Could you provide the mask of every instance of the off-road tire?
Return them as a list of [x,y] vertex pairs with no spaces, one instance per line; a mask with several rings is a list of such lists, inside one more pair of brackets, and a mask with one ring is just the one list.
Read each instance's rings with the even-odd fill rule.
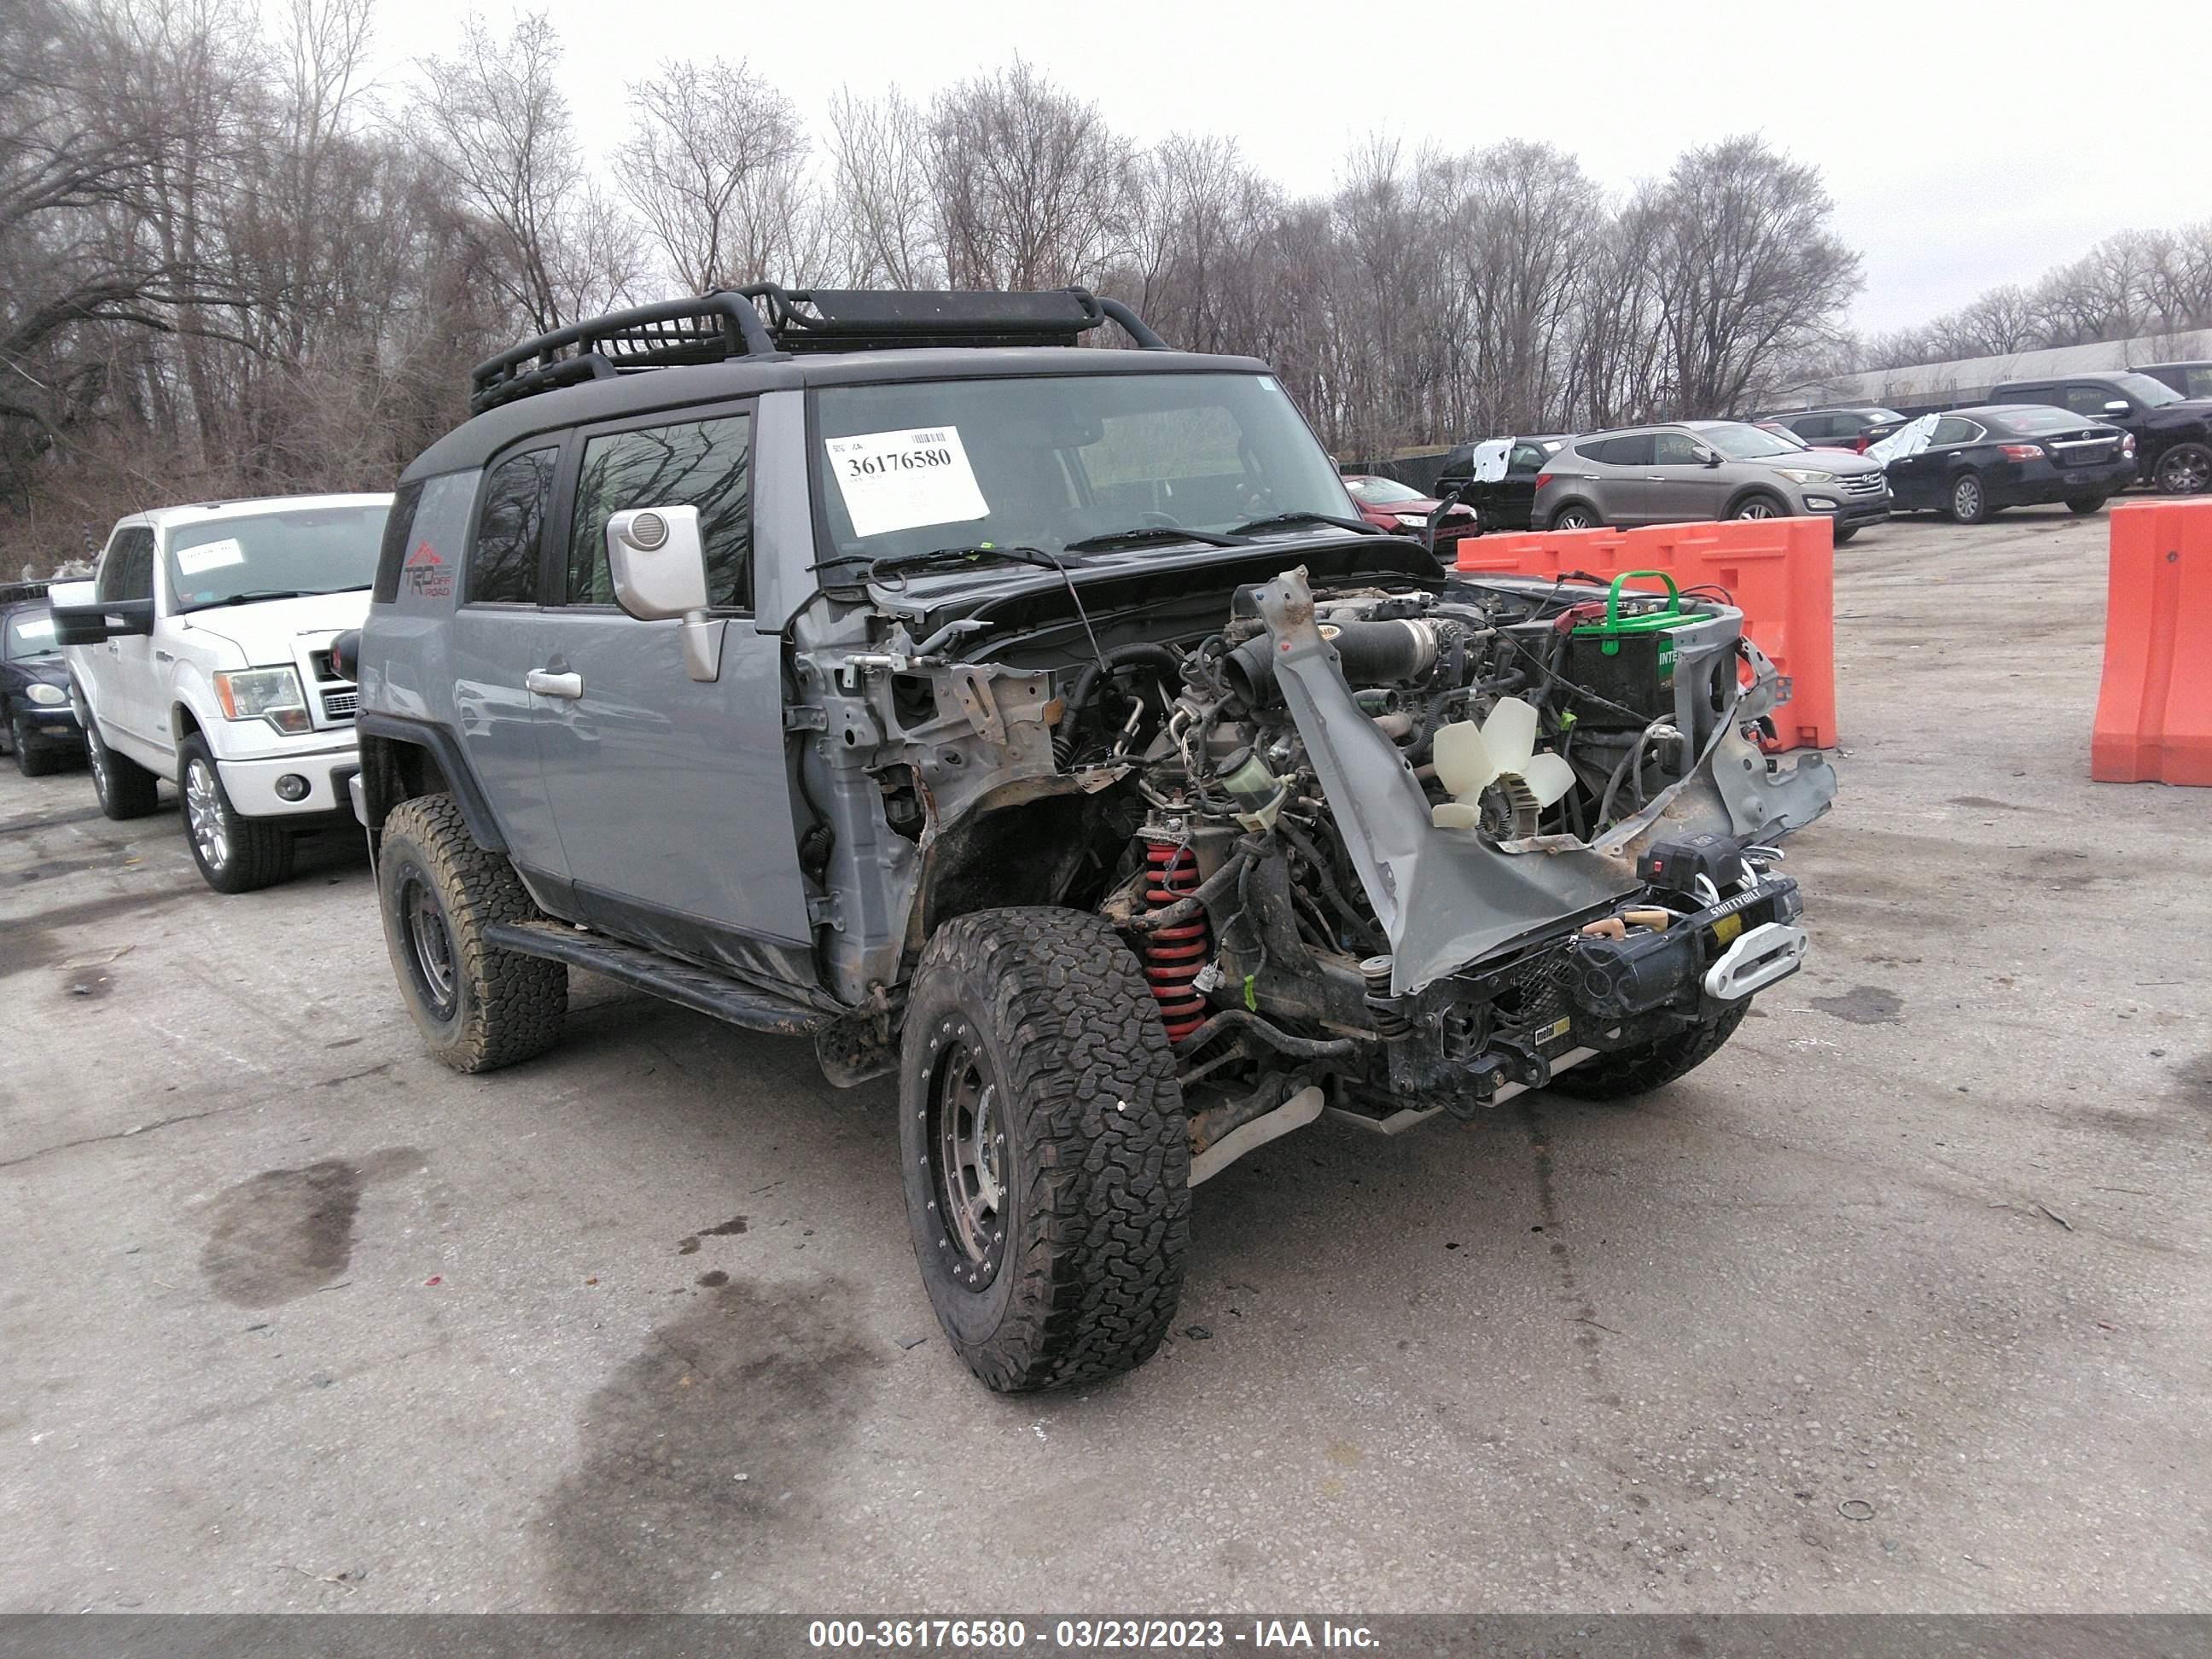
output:
[[2070,512],[2079,516],[2090,516],[2100,512],[2106,504],[2107,497],[2100,495],[2070,498],[2065,502]]
[[[482,934],[493,923],[535,920],[539,914],[507,857],[477,846],[452,795],[441,793],[410,798],[393,809],[385,822],[375,868],[386,945],[404,1001],[435,1058],[464,1074],[485,1072],[532,1058],[552,1046],[560,1036],[568,1004],[568,972],[562,963],[490,946]],[[416,953],[418,930],[428,919],[413,911],[418,900],[428,905],[444,931],[450,995],[447,999]]]
[[2195,495],[2212,487],[2212,449],[2197,443],[2183,443],[2173,446],[2160,455],[2153,473],[2153,483],[2160,492],[2172,495]]
[[17,769],[23,775],[33,777],[47,775],[59,769],[63,758],[62,751],[37,743],[30,734],[26,714],[19,710],[12,715],[9,725],[11,747]]
[[[1101,917],[1076,910],[1036,908],[974,912],[945,923],[927,944],[911,984],[902,1040],[899,1097],[903,1184],[921,1273],[947,1339],[976,1376],[997,1392],[1019,1393],[1090,1382],[1142,1364],[1168,1333],[1180,1298],[1189,1229],[1188,1133],[1174,1061],[1156,1002],[1133,954]],[[955,1070],[972,1064],[991,1074],[998,1130],[999,1242],[972,1256],[939,1201],[948,1201],[940,1131]]]
[[1944,510],[1947,517],[1954,524],[1972,525],[1985,522],[1991,514],[1985,485],[1978,474],[1966,471],[1952,481]]
[[1652,1042],[1601,1054],[1555,1077],[1547,1086],[1553,1092],[1588,1100],[1607,1101],[1627,1099],[1650,1092],[1684,1075],[1706,1061],[1724,1045],[1742,1022],[1750,1006],[1747,997],[1713,1018]]
[[205,882],[218,893],[238,894],[258,890],[287,880],[292,872],[295,845],[294,832],[282,823],[240,815],[230,803],[214,757],[204,737],[195,732],[180,744],[177,781],[188,848]]
[[87,753],[98,805],[109,820],[124,821],[149,816],[159,807],[157,775],[107,748],[100,737],[95,722],[86,720]]

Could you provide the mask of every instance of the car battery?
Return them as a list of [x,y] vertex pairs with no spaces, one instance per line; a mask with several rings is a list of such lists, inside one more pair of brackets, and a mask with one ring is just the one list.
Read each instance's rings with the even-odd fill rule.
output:
[[[1567,636],[1559,660],[1560,678],[1607,701],[1580,704],[1576,713],[1581,724],[1593,729],[1633,729],[1674,713],[1674,630],[1702,620],[1698,615],[1683,608],[1674,580],[1662,571],[1632,571],[1613,579],[1602,605],[1594,602],[1577,606],[1560,619]],[[1666,585],[1666,596],[1636,590],[1624,593],[1624,584],[1637,577],[1656,577]]]

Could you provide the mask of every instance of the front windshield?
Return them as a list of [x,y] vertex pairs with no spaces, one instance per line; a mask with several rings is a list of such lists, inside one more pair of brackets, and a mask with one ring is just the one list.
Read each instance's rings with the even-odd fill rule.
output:
[[58,653],[55,623],[50,611],[42,608],[21,610],[9,614],[6,621],[4,658],[11,660]]
[[1383,506],[1425,500],[1420,492],[1395,480],[1369,476],[1346,479],[1346,483],[1353,495],[1370,505]]
[[1356,515],[1341,478],[1279,383],[1269,375],[1139,373],[885,383],[824,388],[817,393],[816,476],[833,554],[871,559],[908,557],[951,546],[1029,545],[1055,554],[1074,543],[1128,531],[1225,532],[1254,520],[1302,511],[1341,519]]
[[372,585],[388,507],[382,503],[297,509],[221,519],[170,529],[167,562],[179,611],[189,611],[258,597],[327,592],[368,588]]
[[2116,385],[2148,407],[2158,407],[2184,400],[2182,394],[2163,382],[2147,375],[2130,373],[2116,377]]
[[1741,460],[1753,460],[1796,454],[1804,447],[1788,443],[1773,434],[1748,424],[1729,422],[1692,428],[1695,435],[1730,458]]

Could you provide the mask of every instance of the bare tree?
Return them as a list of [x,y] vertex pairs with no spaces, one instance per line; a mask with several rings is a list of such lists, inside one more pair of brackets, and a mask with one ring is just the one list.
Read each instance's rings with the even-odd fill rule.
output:
[[806,213],[799,175],[808,149],[796,108],[786,96],[763,83],[743,62],[732,65],[717,58],[703,66],[684,62],[664,63],[658,76],[629,87],[635,125],[612,160],[616,177],[647,225],[680,287],[694,293],[787,274]]
[[851,286],[884,285],[913,289],[942,285],[943,266],[933,241],[928,161],[923,115],[895,89],[880,99],[868,101],[844,90],[834,96],[830,107],[832,210],[842,252],[838,277]]
[[426,151],[442,167],[462,202],[485,222],[495,256],[490,270],[511,304],[536,328],[550,331],[623,295],[636,279],[638,260],[625,224],[592,179],[580,149],[568,104],[554,81],[563,48],[544,14],[520,14],[505,41],[495,37],[480,15],[465,19],[460,51],[451,58],[427,58],[421,65],[426,95],[413,105],[412,126]]

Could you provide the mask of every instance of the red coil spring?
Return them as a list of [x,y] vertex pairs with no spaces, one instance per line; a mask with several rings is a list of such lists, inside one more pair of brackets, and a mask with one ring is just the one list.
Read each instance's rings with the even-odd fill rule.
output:
[[[1192,984],[1212,954],[1207,922],[1202,914],[1191,921],[1147,933],[1144,949],[1145,975],[1160,1008],[1170,1041],[1179,1042],[1198,1029],[1205,1018],[1206,1002]],[[1146,902],[1153,909],[1170,905],[1196,889],[1200,883],[1194,857],[1188,846],[1148,842]]]

